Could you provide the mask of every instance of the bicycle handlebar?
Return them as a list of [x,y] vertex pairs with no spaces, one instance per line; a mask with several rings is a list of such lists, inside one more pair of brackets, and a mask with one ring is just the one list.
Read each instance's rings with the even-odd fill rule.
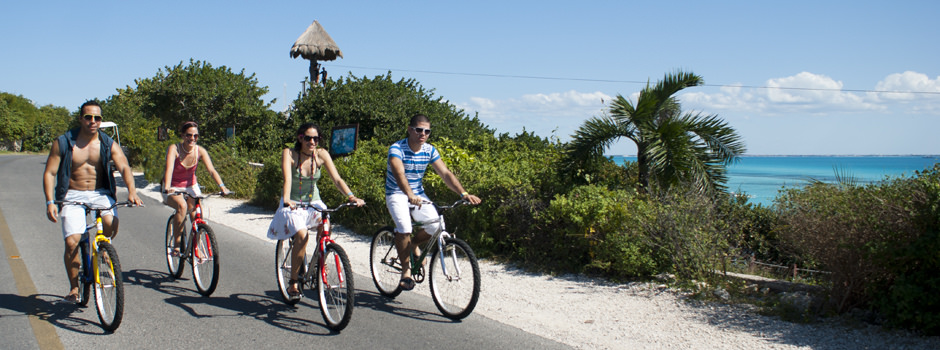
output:
[[[328,208],[320,208],[315,206],[309,202],[295,202],[295,208],[312,208],[322,213],[330,213],[335,212],[347,207],[351,206],[355,206],[355,203],[351,202],[346,202],[332,209]],[[288,206],[285,202],[284,207]]]
[[460,199],[450,205],[443,205],[435,203],[430,201],[424,200],[422,200],[421,204],[430,204],[432,205],[439,210],[444,210],[451,209],[460,205],[469,204],[470,202],[464,199]]
[[57,200],[54,203],[62,205],[73,205],[82,206],[88,210],[101,210],[101,211],[114,209],[114,208],[122,206],[132,207],[136,207],[137,205],[129,201],[116,202],[108,207],[94,207],[90,206],[94,203],[89,203],[77,201],[73,201]]
[[226,193],[221,191],[207,194],[203,194],[202,196],[194,196],[189,193],[185,191],[173,191],[169,193],[168,192],[168,196],[180,195],[184,195],[191,198],[198,199],[204,199],[213,196],[219,196],[223,197],[235,193],[231,191]]

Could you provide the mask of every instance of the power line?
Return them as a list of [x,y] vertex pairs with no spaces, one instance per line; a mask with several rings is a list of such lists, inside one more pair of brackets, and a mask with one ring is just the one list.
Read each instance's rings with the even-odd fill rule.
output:
[[[435,74],[505,78],[548,80],[614,83],[641,84],[649,83],[647,81],[622,80],[606,79],[572,78],[518,75],[477,73],[435,71],[407,69],[380,68],[370,67],[337,65],[332,65],[336,67],[390,71]],[[745,85],[718,84],[703,84],[700,86],[717,87],[731,87],[761,89],[768,89],[791,90],[814,91],[854,92],[865,93],[881,93],[904,94],[917,94],[940,95],[940,91],[901,91],[879,90],[853,89],[823,88],[789,87],[780,87]]]

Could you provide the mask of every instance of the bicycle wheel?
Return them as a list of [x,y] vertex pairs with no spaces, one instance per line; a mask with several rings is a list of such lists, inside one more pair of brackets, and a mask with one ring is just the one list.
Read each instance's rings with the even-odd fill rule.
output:
[[[289,305],[295,305],[300,299],[291,299],[287,291],[289,286],[288,283],[290,279],[291,265],[291,252],[293,244],[293,239],[286,240],[278,240],[275,254],[276,266],[275,266],[278,288],[284,302]],[[300,272],[301,276],[303,272],[303,267]]]
[[384,296],[393,298],[400,294],[402,290],[399,285],[399,281],[401,276],[401,264],[394,243],[394,233],[392,227],[388,226],[382,228],[375,234],[370,247],[370,263],[372,278],[377,290]]
[[118,328],[123,318],[124,298],[124,294],[122,278],[122,273],[117,253],[111,244],[103,241],[98,244],[97,261],[99,282],[95,284],[96,307],[101,325],[107,332],[112,332]]
[[[166,237],[165,235],[167,265],[169,274],[174,278],[180,278],[183,270],[181,264],[183,260],[181,256],[183,251],[184,251],[182,247],[179,248],[180,254],[174,256],[173,252],[177,248],[173,238],[172,228],[173,224],[173,215],[171,215],[166,226]],[[185,219],[183,227],[185,230]],[[182,246],[182,239],[181,244]]]
[[208,225],[200,224],[197,227],[196,237],[193,237],[191,262],[193,271],[194,281],[198,291],[202,295],[208,297],[213,293],[217,286],[219,278],[220,264],[219,255],[219,247],[213,231]]
[[91,268],[88,251],[88,245],[87,240],[79,243],[80,253],[80,261],[78,278],[79,292],[79,298],[78,305],[82,306],[86,306],[89,300],[92,283],[90,277],[92,277],[92,273],[86,271]]
[[353,274],[347,254],[339,244],[331,243],[327,245],[323,263],[319,268],[319,272],[315,277],[321,313],[328,327],[334,331],[340,331],[347,326],[351,318],[355,301],[355,296]]
[[479,298],[481,275],[477,260],[468,244],[458,238],[447,238],[444,243],[443,254],[435,250],[430,267],[430,287],[433,300],[438,309],[447,317],[454,320],[459,320],[464,318],[472,312]]

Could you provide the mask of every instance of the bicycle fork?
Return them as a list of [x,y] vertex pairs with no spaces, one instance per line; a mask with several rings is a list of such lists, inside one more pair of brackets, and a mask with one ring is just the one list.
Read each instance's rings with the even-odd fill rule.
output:
[[[110,242],[110,238],[103,236],[103,225],[101,217],[97,215],[96,220],[96,234],[93,240],[89,240],[94,243],[89,244],[91,261],[92,270],[91,270],[94,276],[94,283],[101,285],[100,274],[100,267],[97,262],[99,258],[98,249],[100,242]],[[110,259],[108,259],[109,268],[113,269]]]
[[[452,249],[448,252],[445,252],[445,237],[449,237],[448,232],[443,232],[438,238],[438,252],[441,263],[442,272],[448,281],[459,280],[461,273],[459,265],[457,264],[456,249]],[[456,273],[452,274],[448,273],[448,269],[446,261],[449,256],[452,266]]]
[[[318,245],[317,256],[318,254],[318,264],[322,267],[320,270],[320,275],[321,283],[328,287],[328,277],[327,279],[328,272],[324,265],[326,257],[326,248],[328,244],[333,242],[330,237],[331,226],[329,213],[323,213],[322,230],[322,236]],[[335,262],[337,277],[340,285],[345,284],[342,264],[341,264],[339,255],[338,254],[333,257]]]
[[205,242],[205,254],[199,249],[202,248],[199,244],[200,241],[199,236],[198,225],[203,224],[201,205],[197,202],[194,211],[194,216],[192,222],[191,233],[193,249],[194,259],[198,259],[197,262],[202,262],[202,260],[207,260],[214,256],[212,250],[211,242],[207,239]]

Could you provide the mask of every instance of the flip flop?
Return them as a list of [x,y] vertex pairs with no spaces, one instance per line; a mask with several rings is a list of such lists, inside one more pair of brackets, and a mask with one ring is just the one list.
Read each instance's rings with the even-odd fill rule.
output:
[[416,284],[414,280],[409,277],[405,277],[407,278],[402,278],[399,285],[403,290],[408,291],[412,290],[414,289]]
[[79,295],[77,294],[70,294],[63,298],[63,302],[71,304],[78,304],[79,300]]

